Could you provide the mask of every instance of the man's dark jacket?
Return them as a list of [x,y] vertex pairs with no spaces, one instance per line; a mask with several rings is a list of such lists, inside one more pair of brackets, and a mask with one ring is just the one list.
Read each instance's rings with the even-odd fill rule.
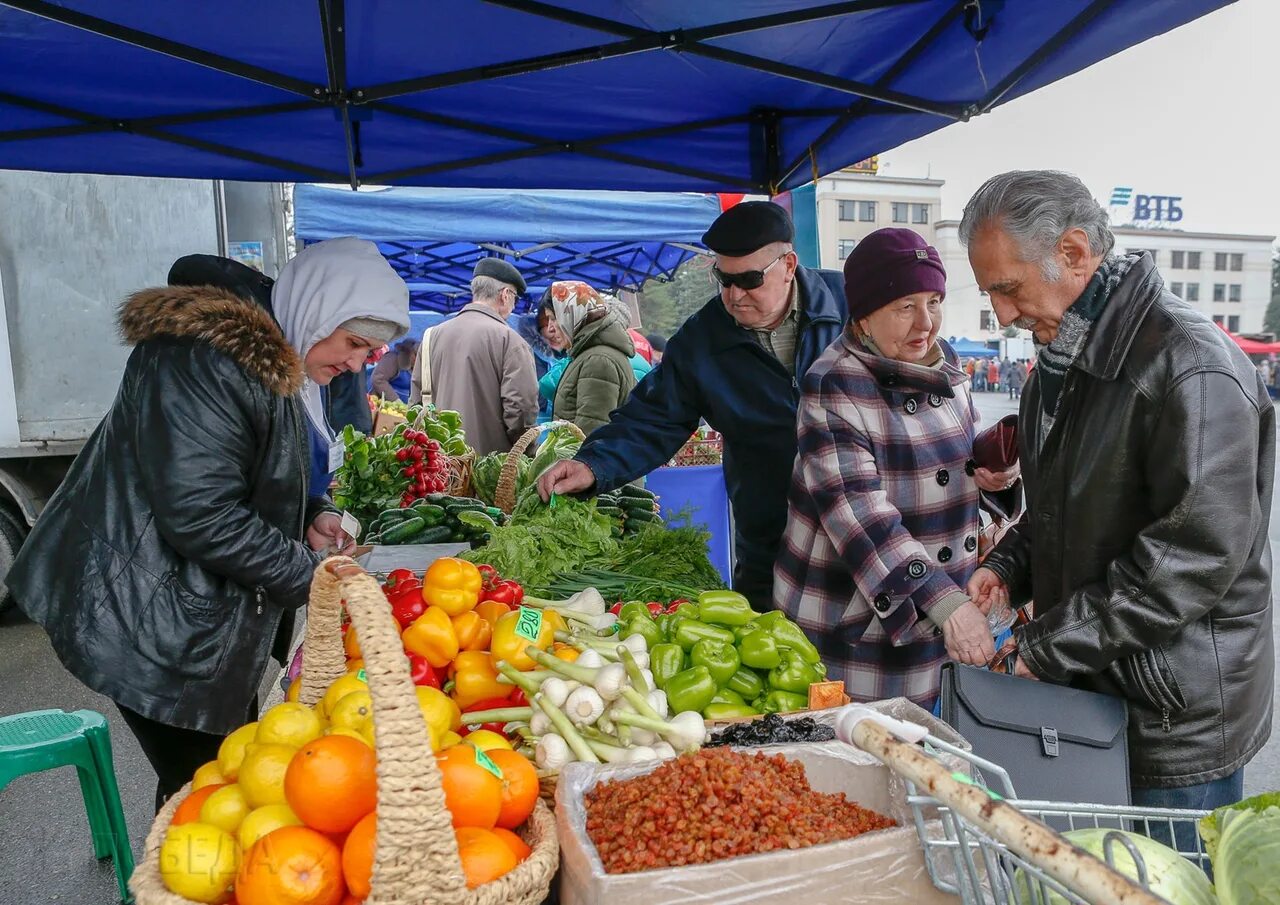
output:
[[1274,666],[1269,539],[1276,433],[1273,406],[1256,370],[1223,330],[1167,291],[1149,255],[1144,254],[1118,285],[1063,386],[1056,422],[1046,438],[1041,437],[1041,380],[1033,373],[1021,398],[1020,449],[1029,510],[984,563],[1006,580],[1016,601],[1035,599],[1035,620],[1016,632],[1020,654],[1038,678],[1124,697],[1128,703],[1131,778],[1134,787],[1184,787],[1226,777],[1244,765],[1267,741],[1271,728]]
[[666,464],[689,438],[702,418],[724,437],[724,473],[735,525],[736,566],[734,585],[749,595],[757,607],[767,606],[771,596],[773,567],[788,513],[786,498],[797,449],[796,424],[799,379],[840,333],[846,314],[842,273],[798,268],[800,324],[793,377],[752,335],[732,319],[718,295],[692,316],[670,339],[661,363],[639,383],[628,401],[611,415],[611,421],[594,432],[577,457],[593,470],[599,491],[610,490]]

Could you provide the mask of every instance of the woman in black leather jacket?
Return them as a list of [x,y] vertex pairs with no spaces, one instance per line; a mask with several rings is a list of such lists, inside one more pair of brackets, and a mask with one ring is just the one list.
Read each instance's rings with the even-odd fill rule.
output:
[[88,687],[114,700],[159,776],[157,804],[182,786],[199,765],[214,758],[223,736],[248,720],[269,655],[290,611],[304,604],[319,552],[350,546],[322,486],[309,489],[309,427],[335,443],[320,402],[320,388],[341,373],[362,368],[369,350],[408,332],[408,290],[372,243],[340,238],[311,246],[288,263],[270,293],[230,262],[211,267],[177,266],[221,285],[171,286],[136,292],[119,309],[120,332],[132,349],[117,397],[37,523],[7,578],[22,611],[45,628],[62,663]]

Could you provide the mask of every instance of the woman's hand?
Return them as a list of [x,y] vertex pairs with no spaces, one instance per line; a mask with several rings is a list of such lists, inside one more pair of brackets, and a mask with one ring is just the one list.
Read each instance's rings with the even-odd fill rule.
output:
[[307,544],[316,552],[349,555],[356,549],[356,541],[341,528],[341,516],[332,512],[323,512],[316,516],[306,533]]
[[979,566],[969,581],[966,590],[974,605],[986,616],[994,609],[1010,608],[1010,599],[1007,587],[1001,578],[991,569]]
[[1009,489],[1017,480],[1020,476],[1020,466],[1016,463],[1011,469],[999,472],[980,467],[976,468],[974,472],[975,481],[981,490],[988,492],[998,492]]
[[951,659],[957,662],[981,667],[985,667],[993,658],[995,650],[987,618],[973,602],[966,602],[947,619],[942,628],[947,652]]

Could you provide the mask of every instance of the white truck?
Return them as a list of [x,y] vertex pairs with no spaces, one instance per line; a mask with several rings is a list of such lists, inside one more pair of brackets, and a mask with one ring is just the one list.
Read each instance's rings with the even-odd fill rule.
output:
[[164,284],[170,267],[177,258],[190,253],[227,254],[235,242],[243,255],[261,250],[263,271],[274,277],[289,255],[287,225],[291,188],[284,185],[0,171],[0,612],[12,602],[3,580],[28,530],[112,402],[129,352],[118,338],[115,319],[118,304],[135,289]]

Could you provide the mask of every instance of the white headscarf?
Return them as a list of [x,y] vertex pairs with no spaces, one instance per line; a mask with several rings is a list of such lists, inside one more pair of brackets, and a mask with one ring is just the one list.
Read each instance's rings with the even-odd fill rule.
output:
[[552,311],[556,319],[557,326],[570,343],[574,342],[579,329],[591,313],[606,308],[606,299],[595,289],[582,281],[555,281],[550,287]]
[[[330,336],[346,322],[355,318],[370,318],[395,324],[397,338],[406,334],[409,328],[407,287],[371,241],[348,237],[325,241],[306,247],[283,268],[272,290],[273,312],[289,343],[303,359],[316,344]],[[325,417],[320,387],[308,377],[304,380],[301,396],[309,420],[322,437],[332,441],[333,433]]]

